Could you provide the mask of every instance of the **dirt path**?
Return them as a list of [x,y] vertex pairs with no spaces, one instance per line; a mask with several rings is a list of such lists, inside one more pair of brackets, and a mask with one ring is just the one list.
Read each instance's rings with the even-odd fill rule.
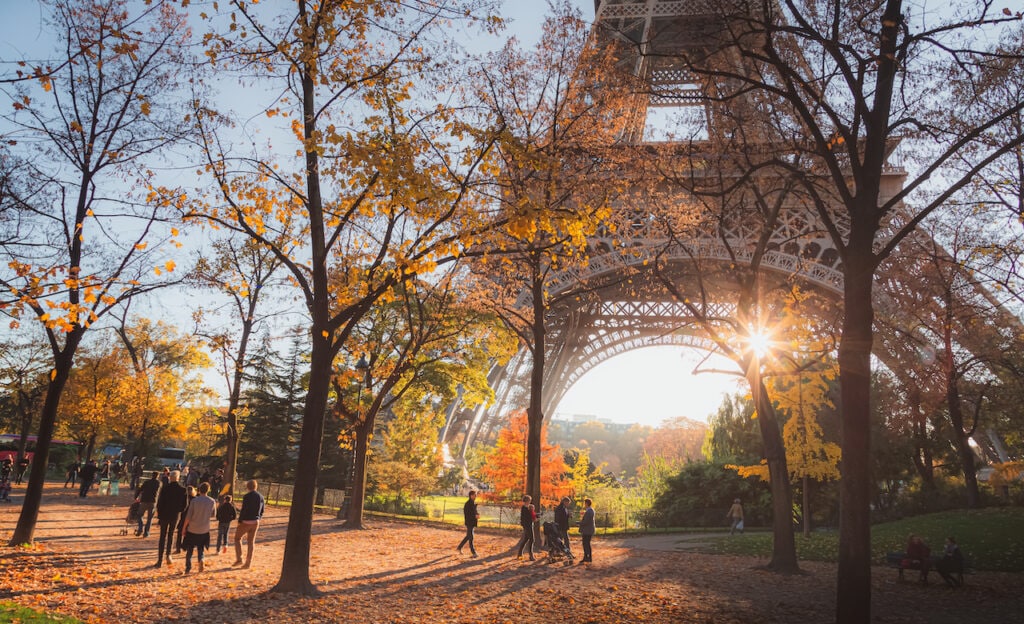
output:
[[[315,519],[310,574],[324,594],[316,598],[267,593],[279,579],[287,510],[271,508],[258,538],[252,570],[231,568],[232,556],[209,557],[205,573],[183,576],[181,556],[171,568],[152,569],[156,556],[156,534],[146,539],[119,535],[130,498],[93,497],[83,500],[58,485],[48,488],[37,532],[37,548],[0,547],[0,598],[97,622],[339,622],[545,622],[713,622],[717,624],[764,622],[832,622],[835,569],[833,565],[804,562],[805,575],[784,577],[757,570],[758,560],[677,551],[679,536],[595,541],[595,564],[588,566],[519,561],[509,553],[516,540],[514,534],[484,531],[477,537],[479,560],[457,555],[455,548],[462,534],[457,530],[378,520],[366,531],[340,531],[335,519],[320,515]],[[978,574],[967,577],[968,587],[953,591],[938,584],[897,583],[894,571],[878,567],[874,575],[873,604],[877,622],[943,624],[1018,622],[1024,609],[1021,585],[1024,575]],[[15,503],[0,505],[0,541],[10,537],[20,509],[20,490],[15,490]]]

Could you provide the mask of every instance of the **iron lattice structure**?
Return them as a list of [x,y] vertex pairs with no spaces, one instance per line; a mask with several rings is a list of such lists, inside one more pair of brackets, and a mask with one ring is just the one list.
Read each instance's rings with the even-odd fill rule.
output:
[[[549,308],[543,403],[544,416],[550,415],[572,385],[599,364],[626,351],[657,345],[683,346],[713,352],[718,350],[689,309],[658,285],[646,269],[656,262],[682,291],[711,293],[701,309],[705,317],[726,318],[733,316],[736,265],[750,267],[763,230],[754,213],[742,208],[698,222],[681,238],[663,224],[662,211],[695,199],[682,186],[661,192],[657,201],[641,195],[623,199],[616,207],[617,228],[607,228],[590,238],[586,262],[553,273],[545,286],[554,304]],[[691,55],[714,46],[713,33],[722,13],[722,1],[595,0],[595,44],[616,45],[626,51],[619,62],[648,86],[643,97],[637,100],[626,142],[646,146],[651,158],[668,160],[709,150],[708,136],[720,121],[708,92],[716,88],[678,61],[683,51]],[[757,256],[757,267],[768,285],[797,283],[839,306],[842,300],[843,276],[840,255],[813,208],[796,194],[785,201],[772,225],[765,251]],[[916,319],[901,314],[901,295],[918,288],[904,277],[926,270],[903,263],[898,271],[880,271],[876,289],[877,332],[876,355],[892,368],[920,357],[917,346],[906,337],[926,317],[938,320],[943,311],[926,297],[915,310]],[[509,411],[526,407],[531,364],[529,352],[523,349],[504,367],[494,367],[488,377],[496,391],[496,402],[489,407],[449,410],[442,442],[464,433],[463,451],[477,439],[487,438],[506,421]],[[698,132],[686,141],[649,142],[644,136],[644,119],[651,108],[687,109],[687,118],[697,120]],[[973,287],[960,295],[984,301],[1000,311],[997,325],[986,329],[958,327],[965,349],[1022,332],[1019,318],[1002,310],[991,294]],[[889,163],[884,171],[883,201],[901,191],[905,173],[897,163]],[[930,243],[928,236],[916,233],[905,245]],[[528,307],[531,295],[525,291],[516,304]],[[735,170],[723,174],[735,178],[743,173],[733,160]]]

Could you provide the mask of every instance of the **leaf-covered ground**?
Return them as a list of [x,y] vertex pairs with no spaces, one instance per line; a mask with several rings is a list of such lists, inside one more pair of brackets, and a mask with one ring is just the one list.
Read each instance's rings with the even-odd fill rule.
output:
[[[461,532],[447,528],[375,520],[366,531],[340,531],[334,518],[317,517],[314,527],[311,573],[323,594],[315,598],[269,593],[280,573],[287,510],[271,509],[259,535],[253,569],[232,569],[232,555],[210,556],[205,573],[183,576],[183,557],[178,556],[172,566],[156,570],[156,534],[146,539],[119,535],[129,498],[91,497],[82,502],[70,490],[48,487],[33,549],[0,547],[0,599],[46,611],[74,616],[89,622],[446,622],[568,622],[712,622],[720,624],[762,622],[827,622],[833,620],[835,567],[827,563],[804,562],[804,575],[783,577],[756,568],[765,562],[751,558],[673,551],[671,540],[621,541],[595,538],[595,564],[570,566],[517,560],[509,553],[517,538],[511,533],[485,532],[478,536],[479,560],[455,552]],[[877,623],[1002,623],[1023,621],[1022,574],[984,573],[970,575],[964,588],[952,591],[936,580],[925,587],[915,582],[897,582],[894,569],[875,568],[873,606]],[[7,543],[21,507],[17,503],[0,506],[0,539]]]

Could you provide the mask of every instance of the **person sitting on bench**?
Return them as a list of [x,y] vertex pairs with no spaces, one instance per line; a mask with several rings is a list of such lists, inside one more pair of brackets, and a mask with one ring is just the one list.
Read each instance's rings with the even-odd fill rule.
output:
[[910,534],[904,559],[900,563],[901,572],[905,569],[913,569],[920,570],[920,579],[922,583],[927,583],[927,576],[930,565],[930,550],[920,536]]
[[963,556],[954,538],[951,536],[946,538],[946,541],[942,558],[936,563],[936,568],[938,572],[950,587],[960,587],[963,582],[963,569],[964,565]]

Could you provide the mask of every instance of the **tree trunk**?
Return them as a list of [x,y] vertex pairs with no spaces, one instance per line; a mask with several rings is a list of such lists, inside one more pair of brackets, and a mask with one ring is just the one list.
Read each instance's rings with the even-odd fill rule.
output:
[[368,416],[366,421],[355,428],[355,444],[352,460],[353,464],[351,476],[351,495],[349,500],[345,522],[345,527],[352,529],[363,529],[363,515],[365,500],[365,493],[368,441],[374,425],[375,418]]
[[228,494],[234,498],[234,486],[237,479],[237,466],[240,437],[238,432],[237,404],[235,408],[229,408],[227,418],[226,451],[224,483],[222,485],[220,495]]
[[314,323],[309,384],[303,416],[296,475],[285,540],[285,545],[280,579],[271,591],[280,593],[319,594],[309,578],[309,561],[313,513],[317,488],[317,480],[333,356],[328,339],[317,334],[318,325]]
[[909,391],[909,400],[913,421],[912,425],[915,448],[913,460],[917,472],[922,481],[922,489],[935,490],[934,475],[934,466],[932,454],[928,439],[927,420],[922,410],[920,390],[912,386]]
[[748,380],[754,392],[759,426],[769,471],[773,519],[773,546],[771,559],[767,567],[774,571],[788,574],[799,572],[792,518],[792,495],[784,445],[773,407],[760,374],[759,363],[755,360],[744,364]]
[[40,509],[50,447],[53,437],[60,399],[73,365],[73,356],[81,339],[83,330],[74,330],[67,335],[64,350],[56,355],[54,363],[54,374],[49,382],[41,413],[34,457],[31,465],[22,508],[13,534],[9,542],[10,546],[32,543]]
[[803,525],[803,534],[805,538],[809,538],[812,530],[810,499],[810,478],[804,474],[802,481],[802,503]]
[[947,383],[947,404],[950,420],[952,425],[953,441],[959,457],[965,482],[966,503],[968,508],[975,509],[980,506],[980,496],[977,478],[974,453],[969,444],[969,436],[964,426],[964,419],[957,380],[950,374]]
[[21,414],[21,419],[19,431],[17,462],[20,462],[25,456],[27,448],[27,441],[30,434],[32,421],[31,402],[25,393],[19,392],[19,411]]
[[238,427],[238,411],[241,401],[240,397],[248,343],[250,338],[254,321],[257,296],[251,296],[249,302],[248,313],[242,324],[242,330],[235,359],[235,365],[231,381],[227,421],[226,440],[227,444],[226,455],[225,478],[227,482],[227,490],[222,490],[222,494],[234,495],[234,486],[237,479],[237,466],[240,437]]
[[95,447],[97,434],[94,429],[90,434],[86,446],[84,460],[86,462],[93,457],[95,451]]
[[535,505],[539,508],[541,497],[541,435],[544,419],[542,407],[546,336],[544,287],[539,265],[540,261],[539,256],[535,256],[534,273],[531,284],[533,299],[533,337],[532,354],[533,358],[531,374],[528,416],[528,433],[526,446],[527,462],[526,493],[531,496]]
[[[871,482],[870,475],[870,400],[871,380],[870,359],[873,337],[872,279],[874,267],[870,243],[851,243],[849,247],[857,249],[858,253],[849,253],[845,260],[844,306],[845,312],[839,351],[840,377],[840,399],[842,430],[841,451],[839,562],[838,560],[836,618],[839,624],[864,624],[870,621],[871,580],[870,507]],[[869,240],[873,237],[862,233]]]

